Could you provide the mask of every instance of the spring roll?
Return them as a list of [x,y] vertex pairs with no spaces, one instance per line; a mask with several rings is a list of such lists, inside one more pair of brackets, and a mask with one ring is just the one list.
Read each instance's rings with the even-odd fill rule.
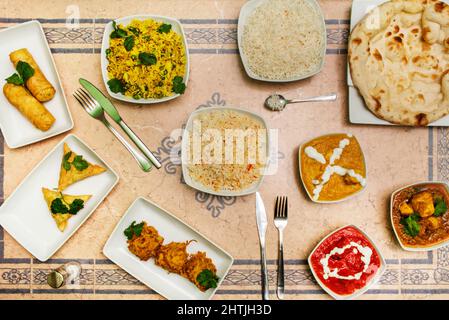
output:
[[27,63],[35,70],[34,75],[29,78],[26,82],[26,86],[31,93],[35,98],[41,102],[49,101],[54,97],[55,93],[55,89],[52,85],[46,78],[42,72],[32,56],[26,48],[24,48],[11,52],[9,56],[11,61],[14,64],[15,68],[20,60]]
[[43,131],[47,131],[51,127],[55,121],[54,117],[45,107],[45,106],[29,93],[27,89],[22,86],[9,83],[6,83],[3,87],[3,92],[5,96],[11,104],[15,107],[37,128]]

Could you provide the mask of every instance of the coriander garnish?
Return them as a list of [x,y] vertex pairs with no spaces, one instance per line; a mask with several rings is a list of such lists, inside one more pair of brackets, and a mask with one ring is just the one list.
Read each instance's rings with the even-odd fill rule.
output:
[[68,171],[70,170],[72,165],[74,166],[76,170],[81,171],[87,168],[88,166],[88,162],[80,155],[75,156],[71,163],[69,160],[72,154],[72,152],[70,151],[64,155],[62,165],[65,170]]
[[157,59],[155,55],[151,53],[144,52],[140,52],[138,57],[142,65],[153,65],[157,63]]
[[416,237],[419,233],[420,229],[420,225],[418,221],[420,220],[420,218],[419,214],[415,213],[413,213],[413,214],[405,218],[401,219],[400,223],[404,226],[404,232],[408,235],[412,237]]
[[57,198],[53,200],[51,204],[50,209],[53,214],[64,214],[68,213],[73,215],[77,214],[80,210],[84,208],[84,200],[80,199],[76,199],[70,204],[64,201],[63,195],[61,192],[61,198]]
[[166,33],[170,32],[170,31],[172,27],[172,25],[171,24],[167,24],[163,23],[158,29],[158,32],[161,33]]
[[112,23],[114,30],[110,35],[110,38],[123,38],[127,36],[127,32],[124,30],[119,28],[114,20]]
[[124,231],[125,236],[130,240],[133,238],[133,235],[140,236],[141,233],[144,225],[144,222],[142,222],[138,224],[137,225],[135,221],[133,221],[131,225],[126,229]]
[[218,283],[219,279],[213,272],[207,269],[204,269],[197,277],[196,281],[197,280],[199,284],[207,289],[212,288],[216,288]]
[[35,71],[28,63],[23,61],[19,61],[16,66],[17,73],[15,73],[6,79],[7,83],[11,83],[17,85],[23,85],[28,79],[34,75]]
[[122,95],[125,91],[125,88],[121,80],[117,79],[118,78],[112,78],[114,79],[110,79],[107,83],[110,89],[113,93],[122,93]]
[[183,94],[185,91],[186,87],[184,83],[183,82],[183,78],[179,76],[175,76],[173,80],[173,84],[172,91],[179,94]]
[[134,46],[134,38],[133,36],[129,36],[125,38],[124,42],[124,46],[127,51],[131,51]]

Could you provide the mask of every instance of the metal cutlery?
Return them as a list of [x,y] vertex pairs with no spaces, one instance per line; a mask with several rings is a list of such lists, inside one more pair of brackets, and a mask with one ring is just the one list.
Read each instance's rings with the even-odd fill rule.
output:
[[146,172],[150,171],[152,167],[151,162],[138,151],[129,144],[124,137],[119,134],[117,130],[113,127],[111,125],[105,117],[103,108],[100,105],[90,94],[83,89],[79,87],[73,94],[76,99],[90,116],[102,122],[116,137],[126,148],[132,155],[138,163],[142,170]]
[[285,107],[288,104],[308,102],[332,101],[334,101],[338,98],[336,93],[331,93],[331,94],[320,96],[306,98],[302,98],[297,100],[288,100],[283,96],[279,94],[273,94],[266,98],[265,102],[265,106],[273,111],[282,111]]
[[284,252],[283,245],[283,231],[287,225],[288,211],[288,197],[277,197],[276,201],[275,210],[274,223],[279,232],[279,242],[278,265],[277,290],[277,295],[279,299],[284,299],[284,265],[283,250]]
[[260,243],[262,271],[262,278],[263,300],[269,300],[269,288],[267,266],[266,258],[265,241],[265,237],[267,226],[267,218],[264,204],[259,192],[256,192],[256,217],[259,236]]
[[128,136],[140,150],[153,164],[157,169],[161,168],[161,164],[159,161],[148,148],[123,120],[115,107],[103,93],[91,83],[84,79],[80,78],[79,80],[80,84],[84,87],[99,104],[104,110],[125,132]]

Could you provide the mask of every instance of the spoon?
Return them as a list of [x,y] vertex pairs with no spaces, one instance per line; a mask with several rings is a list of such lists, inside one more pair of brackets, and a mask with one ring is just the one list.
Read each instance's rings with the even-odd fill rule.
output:
[[273,94],[268,97],[265,101],[265,106],[273,111],[282,111],[285,107],[287,104],[294,103],[312,102],[325,101],[335,101],[337,97],[337,93],[333,93],[328,95],[305,98],[297,100],[287,100],[286,98],[279,94]]

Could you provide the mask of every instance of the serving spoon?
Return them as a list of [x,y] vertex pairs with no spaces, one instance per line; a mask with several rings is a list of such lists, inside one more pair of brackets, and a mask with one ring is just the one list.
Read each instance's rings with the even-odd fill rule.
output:
[[337,93],[332,93],[332,94],[320,96],[310,97],[297,100],[288,100],[283,96],[279,94],[273,94],[268,97],[265,101],[265,106],[273,111],[282,111],[285,107],[287,104],[298,103],[308,102],[329,101],[335,101],[337,97]]

